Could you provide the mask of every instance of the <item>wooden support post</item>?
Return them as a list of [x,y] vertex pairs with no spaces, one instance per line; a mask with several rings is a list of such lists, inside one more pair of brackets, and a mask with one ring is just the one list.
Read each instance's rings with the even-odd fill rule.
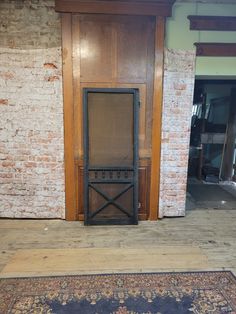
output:
[[232,179],[233,172],[234,154],[235,147],[236,133],[236,88],[231,89],[231,98],[230,103],[229,118],[228,122],[227,135],[225,149],[222,168],[222,172],[221,176],[222,180],[229,181]]
[[157,220],[158,216],[159,197],[160,181],[160,164],[161,142],[161,126],[162,118],[161,120],[162,112],[163,83],[164,44],[165,22],[165,17],[157,17],[156,20],[155,48],[155,62],[154,85],[153,110],[152,133],[152,145],[151,168],[151,174],[150,197],[150,220]]
[[[203,93],[202,98],[202,104],[201,121],[201,134],[205,132],[206,120],[205,121],[206,109],[206,102],[207,94],[205,93]],[[202,180],[202,171],[203,163],[204,151],[204,147],[202,143],[200,144],[201,148],[199,152],[199,158],[198,175],[198,179],[201,180]]]

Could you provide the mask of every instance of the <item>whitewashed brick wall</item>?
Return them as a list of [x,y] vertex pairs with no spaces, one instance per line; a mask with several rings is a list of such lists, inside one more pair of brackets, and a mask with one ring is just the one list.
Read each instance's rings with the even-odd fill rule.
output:
[[62,89],[61,56],[61,48],[24,49],[1,48],[0,53],[0,168],[0,217],[38,218],[64,218],[65,213],[64,190],[64,169],[63,112]]
[[163,103],[162,126],[162,144],[161,155],[160,200],[159,211],[160,217],[169,216],[183,216],[185,213],[186,188],[188,160],[191,116],[193,96],[195,71],[195,51],[178,51],[167,49],[165,52],[165,65],[164,80]]

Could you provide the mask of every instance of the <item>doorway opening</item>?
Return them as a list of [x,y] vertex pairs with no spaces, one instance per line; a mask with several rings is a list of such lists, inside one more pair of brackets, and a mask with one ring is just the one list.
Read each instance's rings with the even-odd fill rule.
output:
[[196,79],[195,84],[194,97],[192,111],[189,156],[186,210],[211,208],[218,209],[236,209],[236,113],[236,80]]

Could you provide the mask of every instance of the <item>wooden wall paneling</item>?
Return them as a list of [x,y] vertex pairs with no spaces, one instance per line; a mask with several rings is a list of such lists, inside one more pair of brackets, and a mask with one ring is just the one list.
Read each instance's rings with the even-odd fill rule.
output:
[[[143,219],[147,218],[150,198],[150,219],[156,219],[157,215],[159,180],[160,154],[161,119],[162,86],[163,64],[164,18],[105,15],[73,15],[72,31],[73,35],[71,40],[71,30],[68,38],[68,28],[71,22],[71,16],[66,14],[67,18],[67,33],[64,29],[65,47],[71,46],[73,40],[73,68],[71,53],[67,52],[67,59],[64,65],[64,73],[68,73],[64,79],[64,87],[67,91],[64,95],[66,101],[67,115],[70,119],[71,124],[67,123],[67,133],[71,133],[66,140],[69,153],[70,163],[67,162],[71,174],[76,161],[76,171],[71,178],[67,175],[68,184],[67,189],[69,196],[68,200],[70,205],[70,219],[83,219],[83,179],[82,112],[82,91],[84,87],[124,87],[139,88],[141,97],[140,122],[140,190],[141,206],[139,218]],[[143,159],[152,157],[152,165],[143,165]],[[73,104],[73,84],[74,86],[74,108],[69,106],[69,102]],[[150,167],[152,167],[152,174],[150,180]],[[73,189],[68,190],[74,181]],[[76,186],[76,194],[72,195]],[[72,68],[74,77],[72,81]],[[78,204],[78,210],[74,204]],[[153,149],[151,154],[151,143]],[[73,154],[70,149],[74,149]],[[148,130],[152,127],[152,131]]]
[[196,55],[199,56],[203,56],[222,57],[235,57],[236,55],[236,43],[202,43],[198,42],[193,44],[196,46]]
[[150,172],[150,159],[140,159],[139,164],[139,208],[138,213],[139,220],[144,220],[148,219],[149,215],[149,192]]
[[157,16],[156,21],[155,44],[155,64],[154,85],[153,108],[152,117],[153,115],[152,128],[152,145],[151,168],[151,173],[150,196],[150,220],[156,220],[158,217],[159,195],[160,173],[160,164],[161,142],[161,122],[162,108],[163,86],[163,77],[164,67],[163,63],[164,59],[164,45],[165,23],[165,18]]
[[148,36],[148,18],[140,18],[136,17],[136,19],[130,18],[129,17],[125,20],[120,22],[116,27],[117,31],[117,61],[118,65],[117,80],[120,82],[124,82],[126,83],[131,82],[142,83],[146,82],[147,70],[147,50],[148,44],[147,40]]
[[171,16],[172,10],[172,6],[175,0],[161,0],[149,1],[145,0],[136,2],[124,0],[120,1],[90,0],[55,0],[55,7],[56,11],[60,12],[81,13],[104,14],[118,14],[122,15],[125,14],[136,15],[140,15],[157,16],[155,15],[164,16]]
[[80,15],[80,28],[81,64],[81,82],[108,82],[112,80],[112,66],[113,64],[112,47],[113,32],[111,23],[107,21],[105,17],[102,18],[95,15],[91,17],[87,15]]
[[205,16],[193,15],[189,15],[188,18],[190,21],[190,30],[219,31],[236,31],[236,16]]
[[65,149],[65,185],[66,219],[69,220],[77,220],[76,205],[76,196],[75,192],[76,180],[75,168],[74,159],[74,122],[73,99],[73,79],[72,75],[73,71],[72,58],[72,39],[71,18],[71,14],[62,14],[62,47],[63,69],[63,86],[64,108],[64,127]]
[[141,106],[140,105],[139,122],[139,158],[141,158],[141,159],[148,156],[145,150],[146,134],[145,132],[146,128],[146,107],[147,91],[147,87],[145,83],[141,84],[134,84],[126,83],[128,84],[122,83],[117,83],[112,85],[115,88],[135,88],[139,89]]

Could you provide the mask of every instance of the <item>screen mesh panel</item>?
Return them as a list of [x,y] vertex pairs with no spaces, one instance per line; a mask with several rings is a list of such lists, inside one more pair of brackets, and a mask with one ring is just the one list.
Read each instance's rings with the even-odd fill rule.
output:
[[133,163],[133,110],[134,103],[133,98],[133,94],[91,93],[88,94],[88,107],[89,141],[89,162],[90,166],[100,167],[109,166],[131,166]]

